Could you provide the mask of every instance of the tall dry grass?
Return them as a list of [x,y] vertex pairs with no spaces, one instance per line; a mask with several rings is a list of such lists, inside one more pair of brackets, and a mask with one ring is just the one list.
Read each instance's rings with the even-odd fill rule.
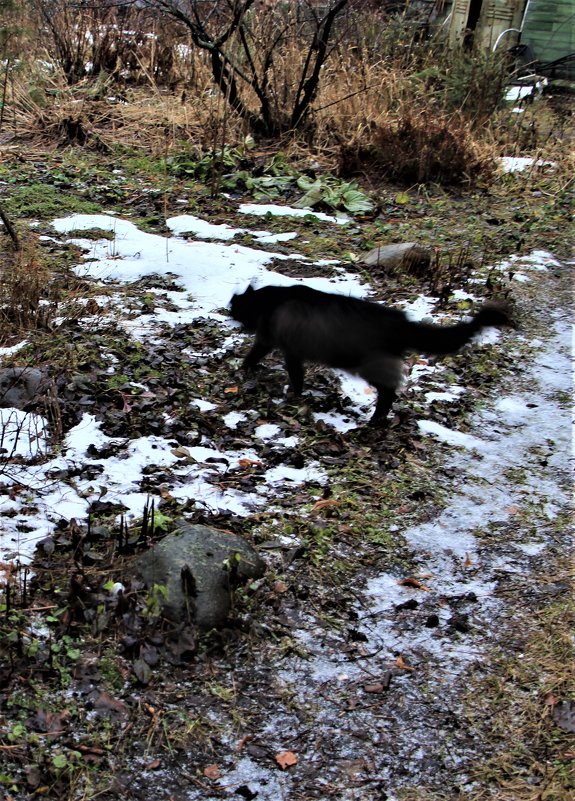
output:
[[[371,11],[341,18],[329,58],[323,68],[320,87],[304,125],[273,144],[289,153],[312,152],[325,166],[368,178],[410,182],[461,182],[489,172],[496,139],[489,124],[501,101],[508,66],[499,59],[447,50],[440,36],[425,36],[427,29],[416,20],[385,18]],[[72,144],[109,150],[117,144],[145,148],[152,155],[164,155],[191,146],[199,152],[241,142],[248,132],[247,123],[231,110],[213,80],[206,52],[190,46],[186,31],[165,19],[142,17],[142,10],[122,11],[122,18],[109,16],[120,12],[108,9],[108,18],[97,17],[88,7],[78,26],[56,15],[64,0],[54,4],[56,18],[62,22],[61,35],[70,39],[66,50],[78,49],[77,37],[91,43],[92,52],[82,54],[83,59],[93,58],[91,73],[71,84],[54,42],[42,35],[42,21],[38,17],[27,24],[33,55],[25,70],[6,67],[4,77],[9,74],[5,128],[19,136],[43,139],[45,143]],[[276,116],[286,115],[296,96],[307,53],[306,29],[291,7],[285,19],[285,31],[271,57],[264,46],[278,36],[278,20],[270,14],[259,14],[249,21],[250,46],[257,70],[266,70],[267,90]],[[258,114],[258,97],[248,87],[243,97],[250,110]]]

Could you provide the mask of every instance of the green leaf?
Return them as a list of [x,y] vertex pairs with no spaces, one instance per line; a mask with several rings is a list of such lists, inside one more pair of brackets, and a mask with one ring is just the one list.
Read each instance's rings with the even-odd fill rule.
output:
[[374,207],[373,202],[361,191],[353,189],[348,189],[343,195],[343,204],[346,210],[353,214],[368,212],[372,211]]
[[68,766],[68,760],[65,754],[56,754],[52,759],[52,763],[54,767],[58,770],[62,770]]

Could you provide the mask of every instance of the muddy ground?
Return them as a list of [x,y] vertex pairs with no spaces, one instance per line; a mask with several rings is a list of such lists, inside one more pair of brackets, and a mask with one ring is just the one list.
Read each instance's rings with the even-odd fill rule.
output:
[[[285,372],[273,357],[255,379],[246,381],[238,367],[249,339],[213,320],[165,326],[142,344],[126,336],[125,320],[170,310],[170,277],[103,286],[71,274],[66,266],[79,263],[79,250],[44,222],[44,245],[65,268],[58,281],[89,306],[90,317],[63,315],[33,337],[28,362],[51,368],[59,401],[59,424],[64,438],[90,411],[107,437],[117,439],[111,452],[97,447],[49,479],[60,487],[90,488],[90,515],[61,520],[37,551],[25,582],[5,568],[0,741],[1,778],[6,799],[53,798],[197,801],[223,798],[363,801],[536,798],[559,801],[573,797],[568,651],[565,620],[571,613],[568,556],[571,546],[571,263],[522,246],[523,259],[501,266],[501,259],[457,272],[442,311],[457,317],[466,312],[453,292],[470,289],[478,299],[496,294],[509,302],[517,326],[444,362],[440,376],[414,373],[384,432],[369,427],[329,371],[311,370],[311,390],[299,401],[285,394]],[[239,533],[256,546],[269,565],[264,579],[236,588],[229,624],[207,633],[163,620],[156,598],[129,575],[132,559],[164,534],[179,517]],[[154,499],[154,521],[126,521],[97,480],[108,457],[125,458],[125,443],[140,437],[167,437],[176,450],[208,445],[226,453],[255,449],[255,458],[224,471],[212,465],[211,482],[222,492],[259,498],[248,515],[176,498],[182,478],[177,469],[158,462],[147,465],[139,489]],[[2,465],[5,525],[25,508],[31,521],[39,510],[31,487],[13,479],[16,460]],[[367,250],[368,236],[360,226],[341,238],[307,220],[304,232],[329,257],[345,247]],[[423,281],[371,275],[375,295],[392,303],[415,299]],[[320,471],[304,480],[263,486],[271,468],[304,469],[313,464]],[[342,432],[313,416],[337,411],[356,426]],[[315,274],[318,269],[297,259],[278,264],[288,275]],[[426,391],[447,391],[455,384],[466,387],[460,397],[423,402]],[[255,435],[261,425],[276,426],[286,442],[273,444]],[[479,197],[477,216],[492,227],[487,209],[511,206]],[[554,231],[538,216],[545,248],[552,251]],[[215,411],[189,407],[189,397],[217,403]],[[241,416],[235,429],[222,421],[231,412]],[[113,299],[118,319],[110,319],[106,297]],[[110,590],[115,581],[125,586],[120,598]],[[423,211],[417,206],[410,224],[419,225]],[[514,241],[508,226],[500,248]]]

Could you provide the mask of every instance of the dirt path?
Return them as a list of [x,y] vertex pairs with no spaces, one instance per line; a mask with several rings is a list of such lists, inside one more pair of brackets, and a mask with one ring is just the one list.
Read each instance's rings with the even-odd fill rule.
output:
[[[502,711],[506,696],[494,689],[507,680],[502,665],[530,655],[522,653],[534,618],[554,599],[568,593],[563,562],[570,546],[571,436],[570,400],[571,380],[571,266],[550,263],[546,271],[523,265],[524,282],[515,282],[519,328],[504,344],[512,349],[512,366],[501,376],[497,390],[464,434],[430,426],[428,444],[436,453],[435,479],[446,493],[441,513],[399,531],[412,549],[414,575],[424,587],[397,583],[406,576],[371,572],[349,590],[356,596],[346,625],[321,625],[304,603],[293,604],[285,619],[286,643],[279,657],[275,645],[266,654],[264,630],[249,657],[250,643],[238,643],[238,651],[215,669],[219,683],[224,675],[232,691],[226,709],[211,712],[217,734],[203,753],[184,753],[164,761],[160,770],[140,772],[130,766],[129,798],[213,799],[236,796],[264,801],[336,798],[357,801],[403,798],[502,798],[496,774],[489,783],[487,765],[496,764],[499,753],[512,753],[519,723],[513,705]],[[281,770],[275,758],[282,752],[298,763]],[[527,689],[542,706],[543,669],[540,683]],[[212,779],[186,781],[204,771],[209,759]],[[540,793],[545,789],[545,780],[535,771],[532,781]],[[184,705],[194,705],[183,684],[180,689]],[[537,762],[538,754],[523,753],[523,760]]]

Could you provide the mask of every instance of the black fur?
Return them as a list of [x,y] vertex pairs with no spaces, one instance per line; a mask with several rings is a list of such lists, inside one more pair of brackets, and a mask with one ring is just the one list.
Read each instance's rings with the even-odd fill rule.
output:
[[254,344],[244,361],[244,369],[252,369],[272,350],[279,349],[283,354],[292,387],[296,394],[303,392],[304,362],[319,363],[359,375],[376,388],[378,396],[372,422],[386,417],[395,399],[397,387],[401,379],[401,359],[408,351],[436,355],[456,352],[484,327],[508,325],[510,320],[504,309],[496,306],[484,306],[469,322],[448,326],[411,322],[402,311],[386,307],[377,303],[340,295],[322,292],[302,285],[287,286],[267,286],[256,290],[250,285],[244,293],[233,295],[230,306],[232,317],[243,324],[246,329],[257,333]]

